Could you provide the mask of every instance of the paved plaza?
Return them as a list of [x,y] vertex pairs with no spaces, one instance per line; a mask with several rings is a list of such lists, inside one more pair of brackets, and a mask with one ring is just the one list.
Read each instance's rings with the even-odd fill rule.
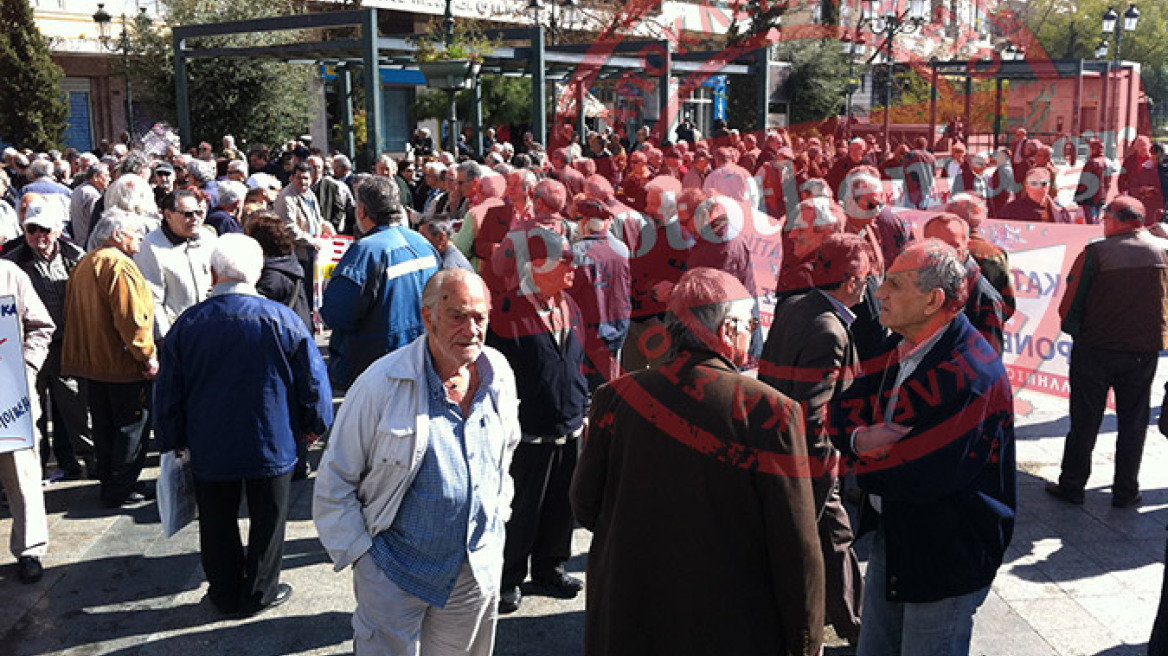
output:
[[[335,573],[317,538],[311,519],[312,479],[294,484],[282,576],[296,591],[288,604],[248,620],[223,620],[205,599],[206,585],[199,565],[197,528],[192,524],[170,540],[163,537],[155,503],[113,511],[100,506],[95,482],[56,483],[46,488],[52,540],[43,582],[24,586],[17,581],[14,564],[0,567],[0,655],[15,656],[70,654],[275,656],[281,654],[349,654],[350,614],[354,606],[349,572]],[[1144,504],[1135,510],[1113,510],[1108,492],[1114,443],[1114,417],[1106,418],[1084,507],[1069,506],[1045,495],[1041,484],[1056,477],[1067,423],[1064,401],[1023,392],[1017,398],[1020,518],[1008,559],[976,621],[972,654],[991,656],[1143,656],[1158,600],[1168,517],[1168,441],[1151,427],[1143,470]],[[572,602],[528,596],[519,612],[499,622],[497,656],[573,656],[582,652],[584,595]],[[572,571],[582,575],[590,536],[581,528],[576,535]],[[0,541],[6,542],[12,520],[0,519]],[[1152,399],[1160,401],[1165,364]],[[723,603],[716,599],[694,599],[699,604]],[[846,653],[834,645],[827,653]]]

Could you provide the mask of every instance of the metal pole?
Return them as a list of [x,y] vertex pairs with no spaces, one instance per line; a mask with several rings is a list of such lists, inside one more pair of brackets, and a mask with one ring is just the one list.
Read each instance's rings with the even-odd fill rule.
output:
[[764,134],[768,127],[770,103],[770,57],[771,45],[765,45],[757,51],[757,57],[756,64],[758,68],[757,81],[757,110],[756,129]]
[[1000,76],[1000,71],[998,76],[995,79],[996,84],[995,99],[995,105],[993,131],[993,147],[996,151],[1000,144],[1001,121],[1003,93],[1003,80]]
[[192,140],[192,131],[190,113],[189,95],[183,39],[177,34],[173,34],[173,44],[175,76],[176,110],[180,136],[183,144],[189,145]]
[[342,125],[344,133],[344,141],[345,153],[352,159],[356,159],[355,137],[353,125],[352,80],[352,73],[348,65],[344,65],[340,72],[341,91]]
[[885,153],[891,153],[890,134],[890,119],[892,100],[892,78],[894,69],[893,64],[893,47],[892,40],[895,34],[894,30],[890,26],[885,40],[887,73],[885,83],[885,111],[883,125],[883,144]]
[[456,158],[458,154],[458,119],[457,114],[456,89],[447,89],[448,99],[448,149]]
[[364,76],[366,115],[366,151],[369,156],[367,166],[372,167],[383,149],[383,100],[381,90],[379,64],[379,33],[377,15],[377,9],[371,8],[366,10],[362,28]]
[[123,67],[125,79],[126,95],[127,132],[129,137],[131,147],[134,140],[135,124],[133,108],[133,95],[129,64],[129,51],[130,47],[129,36],[127,31],[125,14],[123,13],[121,17],[122,22],[121,43],[120,42],[123,56]]
[[928,138],[929,149],[933,151],[935,144],[935,137],[937,121],[937,106],[938,100],[937,85],[939,77],[939,72],[936,66],[932,66],[930,96],[930,117]]
[[543,26],[537,23],[532,29],[531,48],[532,102],[532,121],[531,130],[535,142],[544,143],[546,139],[546,124],[547,120],[545,96],[546,90],[546,83],[544,62],[545,48],[545,35]]
[[474,151],[481,157],[485,157],[483,137],[484,130],[482,108],[482,99],[481,76],[477,71],[473,76],[472,83],[472,120],[474,132],[472,147]]

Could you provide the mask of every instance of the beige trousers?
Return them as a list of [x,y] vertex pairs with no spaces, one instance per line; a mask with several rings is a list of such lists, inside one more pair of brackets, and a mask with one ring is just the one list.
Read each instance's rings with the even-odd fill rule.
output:
[[34,447],[0,454],[0,481],[7,495],[13,519],[10,541],[11,553],[18,558],[24,556],[42,557],[47,553],[48,531],[42,483],[41,463],[37,451]]
[[366,553],[354,565],[354,587],[357,603],[352,622],[354,629],[354,650],[356,656],[490,656],[494,645],[497,615],[498,590],[482,590],[477,582],[468,563],[464,563],[445,608],[437,608],[402,590],[386,577],[370,555]]

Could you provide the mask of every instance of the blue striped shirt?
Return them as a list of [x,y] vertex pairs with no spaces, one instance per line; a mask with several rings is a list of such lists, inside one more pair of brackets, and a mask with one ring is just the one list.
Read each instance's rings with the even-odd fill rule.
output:
[[429,442],[416,478],[405,495],[392,527],[374,537],[371,556],[388,578],[403,590],[427,603],[441,608],[445,606],[469,551],[478,550],[485,540],[502,539],[503,524],[487,516],[481,495],[500,490],[500,475],[496,454],[490,452],[488,430],[498,430],[495,408],[487,392],[493,373],[485,356],[477,362],[480,381],[467,416],[463,417],[459,405],[447,399],[445,388],[438,377],[427,348],[426,355],[426,379],[429,407]]

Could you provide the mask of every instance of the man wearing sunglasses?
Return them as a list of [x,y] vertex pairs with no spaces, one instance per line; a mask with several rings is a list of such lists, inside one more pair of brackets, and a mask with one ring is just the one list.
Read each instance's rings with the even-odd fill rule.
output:
[[156,342],[164,338],[172,322],[186,309],[206,299],[212,285],[209,259],[210,253],[209,242],[216,236],[212,230],[202,230],[207,210],[194,190],[178,189],[163,200],[164,222],[143,239],[142,248],[133,258],[152,290],[156,306],[154,316]]
[[1013,201],[1008,204],[1002,209],[1000,218],[1023,221],[1038,222],[1071,223],[1070,213],[1055,201],[1053,181],[1050,170],[1044,167],[1033,167],[1027,173],[1022,187],[1023,192]]
[[[52,408],[52,449],[62,474],[67,478],[81,478],[87,469],[90,475],[96,475],[93,462],[94,448],[89,428],[86,397],[78,379],[61,375],[61,355],[65,330],[65,297],[68,278],[85,253],[75,245],[60,238],[64,225],[64,213],[58,203],[32,204],[26,211],[23,228],[26,240],[4,256],[27,273],[38,296],[44,304],[57,328],[49,345],[47,357],[36,378],[35,387],[42,409]],[[38,426],[44,439],[48,440],[47,417],[42,416]],[[42,464],[48,459],[48,448],[42,448]]]

